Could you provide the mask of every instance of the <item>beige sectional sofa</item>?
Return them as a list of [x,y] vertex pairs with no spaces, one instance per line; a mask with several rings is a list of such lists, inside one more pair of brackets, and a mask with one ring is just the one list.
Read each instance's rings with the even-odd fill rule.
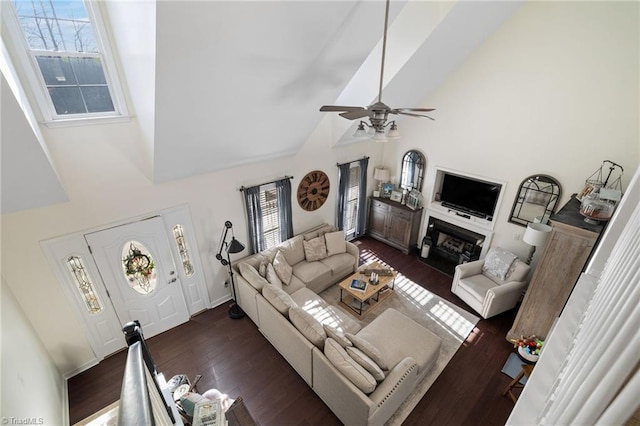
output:
[[357,269],[360,251],[354,244],[345,241],[342,234],[326,224],[298,235],[270,250],[238,260],[233,265],[236,280],[237,302],[258,327],[260,331],[330,408],[343,423],[350,425],[382,425],[391,417],[414,389],[416,384],[431,368],[438,357],[441,341],[437,336],[397,311],[389,308],[365,327],[347,312],[324,301],[318,294]]

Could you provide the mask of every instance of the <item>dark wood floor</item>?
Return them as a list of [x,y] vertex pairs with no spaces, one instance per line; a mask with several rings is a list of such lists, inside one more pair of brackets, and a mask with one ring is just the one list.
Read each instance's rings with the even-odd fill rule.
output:
[[[197,387],[200,392],[215,388],[233,397],[242,396],[246,405],[256,420],[263,425],[339,425],[339,421],[316,395],[260,333],[248,317],[238,320],[229,319],[226,306],[220,306],[195,316],[187,323],[147,340],[154,361],[167,380],[177,374],[186,374],[191,378],[198,374],[203,375]],[[487,320],[481,320],[404,424],[409,425],[503,425],[514,406],[511,400],[500,395],[511,379],[500,371],[513,348],[504,338],[515,317],[515,309]],[[72,424],[79,421],[115,401],[119,398],[126,353],[123,351],[106,359],[96,366],[68,380],[70,420]],[[451,278],[421,262],[416,255],[406,255],[375,240],[366,237],[361,239],[361,248],[373,251],[378,257],[415,282],[441,297],[467,310],[473,311],[450,291]]]

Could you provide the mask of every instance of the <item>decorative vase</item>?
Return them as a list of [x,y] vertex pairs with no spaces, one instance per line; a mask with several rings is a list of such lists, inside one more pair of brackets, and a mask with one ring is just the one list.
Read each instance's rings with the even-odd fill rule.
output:
[[526,362],[533,363],[537,362],[539,355],[529,353],[526,349],[525,347],[519,346],[518,349],[518,354],[521,358],[522,359],[526,361]]

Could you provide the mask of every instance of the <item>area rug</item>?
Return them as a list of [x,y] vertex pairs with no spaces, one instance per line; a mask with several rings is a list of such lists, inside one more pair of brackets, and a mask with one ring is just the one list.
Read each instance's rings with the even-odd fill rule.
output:
[[[349,313],[363,326],[369,323],[388,308],[393,308],[401,312],[437,335],[442,339],[442,346],[437,362],[430,372],[418,383],[415,390],[405,401],[387,423],[389,425],[401,425],[425,394],[446,366],[461,345],[472,331],[479,320],[478,317],[446,301],[413,282],[401,274],[396,277],[393,293],[383,301],[380,305],[359,319],[353,314]],[[319,294],[325,301],[347,312],[348,308],[342,307],[339,301],[340,295],[339,286],[333,286]]]

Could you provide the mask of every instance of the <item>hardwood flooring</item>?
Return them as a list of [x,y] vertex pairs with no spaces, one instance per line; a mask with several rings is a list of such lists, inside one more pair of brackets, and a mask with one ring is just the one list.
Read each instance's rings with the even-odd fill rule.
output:
[[[238,320],[229,319],[225,305],[199,314],[186,323],[147,340],[150,352],[158,368],[168,380],[176,374],[186,374],[192,379],[198,374],[203,375],[197,387],[200,392],[215,388],[234,397],[241,396],[254,418],[262,425],[340,425],[339,421],[320,399],[260,333],[248,316]],[[511,379],[500,371],[513,348],[504,338],[516,315],[515,309],[487,320],[480,320],[475,330],[463,344],[421,401],[405,421],[404,425],[504,425],[513,407],[511,399],[500,395]],[[99,364],[71,378],[68,382],[70,421],[74,424],[115,401],[119,398],[126,353],[122,351],[105,359]],[[456,305],[473,312],[467,305],[449,291],[452,278],[422,263],[416,255],[405,255],[397,250],[365,236],[360,241],[360,248],[373,251],[376,256],[428,290]]]

